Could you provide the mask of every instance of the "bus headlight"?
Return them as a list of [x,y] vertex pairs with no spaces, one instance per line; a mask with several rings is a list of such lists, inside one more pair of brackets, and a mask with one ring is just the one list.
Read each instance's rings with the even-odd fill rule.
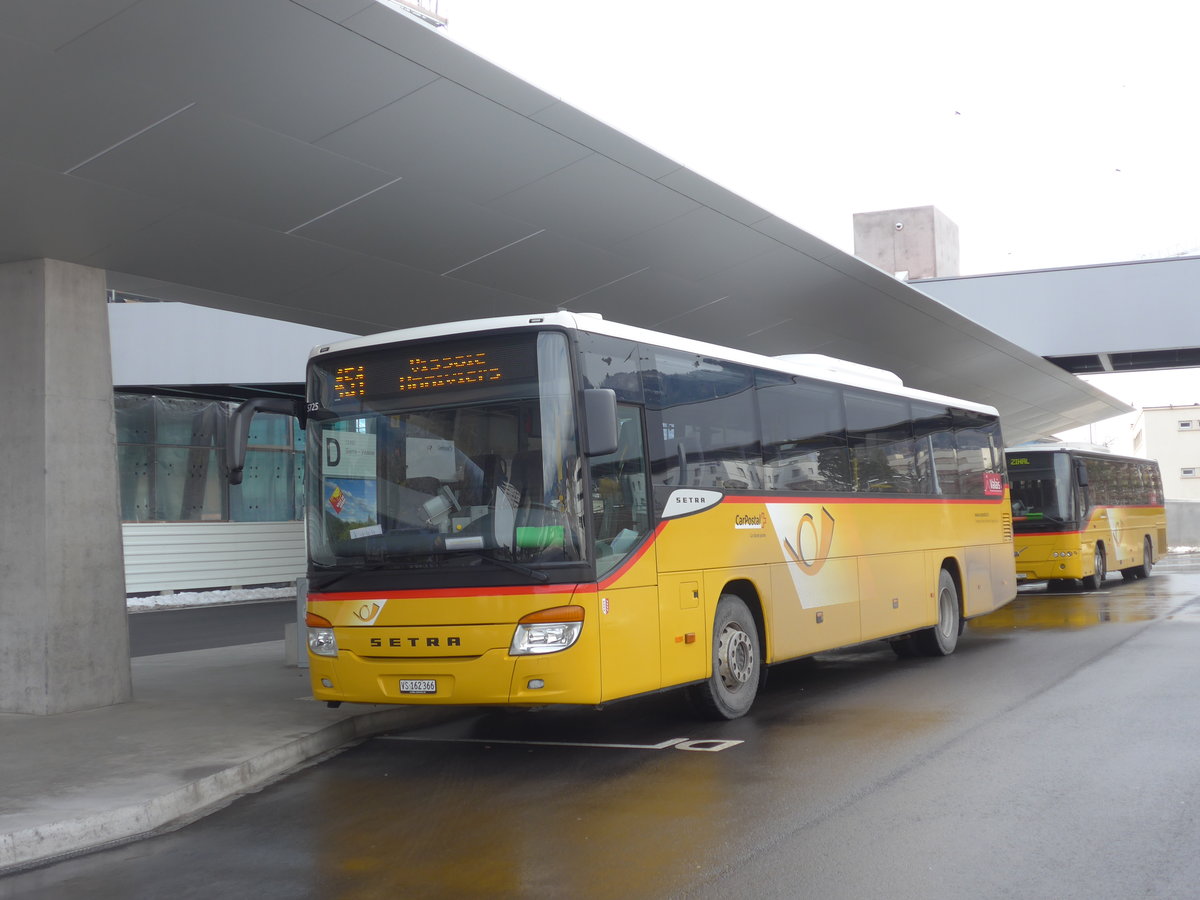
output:
[[310,651],[315,655],[331,657],[337,657],[338,651],[333,625],[330,621],[309,611],[305,617],[307,629],[307,640]]
[[518,621],[510,647],[510,655],[525,655],[557,652],[568,648],[574,644],[581,633],[585,610],[579,606],[571,605],[551,608],[526,615]]

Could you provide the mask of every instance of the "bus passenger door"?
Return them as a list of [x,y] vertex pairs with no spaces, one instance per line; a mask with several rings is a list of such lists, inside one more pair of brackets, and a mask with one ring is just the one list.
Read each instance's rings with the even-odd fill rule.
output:
[[633,405],[618,404],[618,447],[613,453],[590,458],[592,524],[598,570],[602,695],[605,700],[660,689],[658,600],[656,552],[653,545],[645,546],[650,533],[650,518],[647,497],[648,471],[641,411]]

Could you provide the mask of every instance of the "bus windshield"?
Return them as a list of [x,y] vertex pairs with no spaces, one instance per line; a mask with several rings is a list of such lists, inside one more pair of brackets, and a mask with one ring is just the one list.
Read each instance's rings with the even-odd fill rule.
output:
[[1076,519],[1072,494],[1071,459],[1066,453],[1011,453],[1008,458],[1014,526],[1019,531],[1043,526],[1060,526]]
[[[309,395],[319,398],[307,429],[308,550],[315,569],[509,569],[537,576],[542,565],[583,560],[582,479],[565,338],[556,332],[521,336],[527,356],[509,365],[507,345],[487,346],[475,353],[497,377],[489,382],[457,361],[464,357],[444,347],[399,348],[348,360],[342,356],[313,365]],[[393,389],[406,376],[395,373],[415,362],[427,370],[442,367],[441,376],[422,375],[425,380],[409,391]]]

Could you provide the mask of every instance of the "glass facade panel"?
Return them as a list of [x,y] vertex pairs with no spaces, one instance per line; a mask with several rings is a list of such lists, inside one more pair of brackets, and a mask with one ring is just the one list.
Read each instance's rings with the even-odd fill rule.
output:
[[154,411],[156,398],[142,395],[119,394],[114,397],[114,405],[117,439],[120,444],[143,444],[152,443],[154,439]]
[[117,449],[120,499],[122,520],[128,522],[153,521],[154,517],[152,513],[153,506],[152,487],[153,448],[144,445],[128,444],[120,444]]
[[295,441],[293,430],[295,420],[292,417],[266,413],[258,413],[253,418],[248,435],[248,447],[265,446],[286,448],[293,445]]
[[114,397],[122,520],[128,522],[226,521],[294,521],[303,516],[303,431],[292,417],[266,414],[254,416],[242,486],[230,486],[222,464],[228,421],[235,404],[221,401],[119,394]]
[[204,448],[173,447],[159,446],[155,448],[154,482],[155,521],[224,521],[224,483],[216,451]]
[[242,484],[230,490],[230,521],[286,521],[296,518],[297,457],[289,451],[248,449]]
[[224,404],[214,401],[199,401],[187,399],[154,397],[155,431],[154,442],[158,444],[213,447],[227,414]]

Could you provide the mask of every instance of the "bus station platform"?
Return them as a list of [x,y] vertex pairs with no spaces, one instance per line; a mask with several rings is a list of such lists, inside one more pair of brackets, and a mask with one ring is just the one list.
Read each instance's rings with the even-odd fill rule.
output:
[[133,701],[121,705],[50,716],[0,714],[0,876],[180,826],[267,784],[311,760],[379,732],[423,724],[456,714],[452,708],[391,707],[348,704],[334,710],[310,698],[307,670],[285,664],[284,640],[141,657],[132,659]]

